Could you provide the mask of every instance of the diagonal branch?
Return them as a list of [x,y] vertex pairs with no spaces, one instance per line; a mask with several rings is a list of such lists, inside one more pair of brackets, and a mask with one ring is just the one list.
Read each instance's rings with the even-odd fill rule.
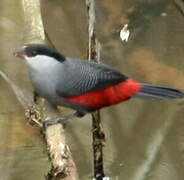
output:
[[[44,129],[44,134],[45,134],[44,138],[46,142],[48,153],[49,158],[51,162],[52,168],[48,174],[46,178],[46,179],[53,180],[57,179],[74,180],[78,179],[78,177],[76,167],[72,157],[68,146],[66,142],[63,125],[62,127],[61,123],[56,125],[47,127],[48,128]],[[40,1],[38,0],[22,0],[22,5],[24,14],[25,26],[25,42],[28,43],[34,42],[39,43],[45,43],[45,36],[43,24],[41,16],[40,7]],[[50,110],[45,112],[42,108],[39,107],[37,112],[35,108],[29,109],[29,112],[32,112],[32,114],[27,113],[30,115],[36,114],[33,118],[42,117],[43,120],[43,118],[47,113],[47,117],[52,117],[56,115],[53,110],[51,114]],[[41,114],[43,116],[38,116],[37,113]],[[27,118],[31,118],[34,116],[31,116]],[[45,103],[44,107],[47,106]]]
[[184,1],[182,0],[174,0],[174,2],[176,6],[181,13],[183,16],[184,14]]

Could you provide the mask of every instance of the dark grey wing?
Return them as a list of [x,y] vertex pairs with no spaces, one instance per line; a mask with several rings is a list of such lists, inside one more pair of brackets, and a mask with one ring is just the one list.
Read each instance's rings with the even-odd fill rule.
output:
[[63,75],[56,88],[56,92],[61,96],[72,96],[82,94],[90,91],[97,90],[104,88],[110,85],[116,84],[123,81],[127,79],[127,77],[123,75],[119,72],[118,71],[113,69],[106,65],[97,63],[91,61],[83,60],[79,60],[68,58],[67,58],[65,62],[65,70],[64,68],[65,73],[62,73]]

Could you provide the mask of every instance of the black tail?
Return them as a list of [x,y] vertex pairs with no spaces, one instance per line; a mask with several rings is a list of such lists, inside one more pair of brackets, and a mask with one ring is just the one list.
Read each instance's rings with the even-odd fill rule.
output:
[[183,92],[180,90],[174,88],[166,87],[168,86],[155,85],[147,83],[141,83],[141,84],[143,87],[140,92],[139,92],[134,95],[136,97],[145,98],[149,98],[166,99],[171,99],[180,98],[184,98],[184,92]]

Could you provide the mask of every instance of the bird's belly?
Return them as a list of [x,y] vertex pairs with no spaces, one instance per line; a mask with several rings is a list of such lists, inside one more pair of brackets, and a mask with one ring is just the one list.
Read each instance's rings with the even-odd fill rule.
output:
[[69,102],[79,104],[89,109],[98,109],[107,106],[113,105],[119,103],[128,99],[134,94],[140,90],[141,88],[140,84],[137,82],[131,79],[127,79],[127,80],[122,82],[108,87],[100,90],[92,91],[79,95],[74,96],[66,97]]
[[42,78],[42,81],[37,80],[36,82],[34,79],[33,83],[32,83],[35,90],[40,96],[44,98],[50,103],[57,106],[61,106],[66,107],[77,110],[82,112],[86,112],[87,111],[85,107],[79,104],[72,103],[70,102],[65,98],[63,98],[57,95],[55,90],[55,86],[51,84],[53,83],[51,82],[44,82]]
[[33,87],[36,92],[42,97],[46,99],[53,104],[56,104],[56,96],[54,84],[50,78],[50,80],[48,79],[43,79],[45,78],[37,79],[41,76],[35,76],[38,77],[36,79],[34,76],[34,80],[33,78],[31,78]]

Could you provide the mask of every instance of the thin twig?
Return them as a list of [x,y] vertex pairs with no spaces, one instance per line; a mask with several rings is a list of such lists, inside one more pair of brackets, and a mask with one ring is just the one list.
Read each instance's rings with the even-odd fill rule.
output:
[[183,0],[174,0],[174,2],[176,6],[182,14],[184,17],[184,4]]
[[[103,148],[105,139],[105,135],[102,130],[101,128],[101,124],[100,111],[96,111],[95,113],[92,113],[92,124],[93,142],[93,146],[94,166],[94,178],[98,180],[102,180],[105,176],[103,166]],[[95,28],[95,0],[86,0],[87,11],[88,15],[88,33],[89,37],[88,50],[88,60],[92,60],[99,61],[100,51],[100,44],[97,39],[96,37]]]
[[9,85],[13,91],[19,102],[25,110],[28,108],[31,103],[31,99],[30,98],[27,94],[25,96],[25,93],[11,80],[4,72],[0,70],[0,75],[7,83]]

